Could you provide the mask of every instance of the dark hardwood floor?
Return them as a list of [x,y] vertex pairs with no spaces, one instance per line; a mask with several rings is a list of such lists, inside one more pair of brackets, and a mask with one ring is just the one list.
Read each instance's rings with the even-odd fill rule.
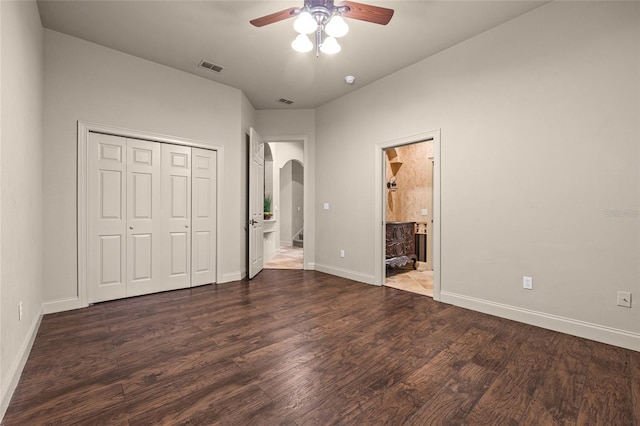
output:
[[571,424],[598,425],[632,425],[640,423],[640,353],[634,352],[434,302],[431,298],[386,287],[375,287],[311,271],[264,270],[255,280],[176,291],[98,304],[85,309],[45,316],[21,379],[2,423],[6,425],[193,424],[269,425],[286,424],[421,425],[442,424],[531,425]]

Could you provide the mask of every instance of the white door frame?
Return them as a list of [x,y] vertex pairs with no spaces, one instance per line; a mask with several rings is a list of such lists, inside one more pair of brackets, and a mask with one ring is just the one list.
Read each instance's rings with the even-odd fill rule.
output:
[[386,191],[385,172],[386,168],[385,159],[385,149],[431,140],[433,141],[434,164],[433,173],[433,255],[432,259],[434,275],[433,280],[433,300],[440,301],[441,286],[440,279],[440,253],[441,249],[440,238],[440,185],[440,129],[376,144],[375,151],[375,182],[377,182],[377,189],[375,193],[375,202],[376,208],[374,214],[375,223],[380,225],[375,235],[375,244],[377,263],[375,270],[375,285],[383,285],[385,281],[385,233],[386,211]]
[[222,184],[224,173],[224,146],[206,143],[190,139],[143,131],[129,129],[96,123],[82,121],[78,121],[78,160],[77,183],[77,211],[78,277],[77,300],[65,300],[65,306],[59,310],[79,308],[88,306],[87,292],[88,278],[87,258],[88,248],[88,152],[89,132],[95,132],[109,134],[129,138],[140,139],[217,151],[216,176],[217,193],[216,208],[217,219],[216,228],[216,282],[223,282],[222,267],[222,233],[223,229],[222,218],[222,210],[223,188]]
[[303,270],[311,270],[315,269],[312,253],[314,253],[315,237],[313,234],[311,226],[312,222],[312,213],[308,207],[310,205],[309,186],[311,185],[310,174],[311,167],[309,161],[309,153],[308,136],[295,135],[291,136],[263,136],[264,143],[291,142],[303,143],[303,176],[304,180],[303,189],[303,233],[304,237],[303,258]]

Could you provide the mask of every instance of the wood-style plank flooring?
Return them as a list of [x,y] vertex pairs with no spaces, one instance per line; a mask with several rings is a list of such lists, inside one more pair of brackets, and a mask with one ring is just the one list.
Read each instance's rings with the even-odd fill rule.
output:
[[386,287],[369,286],[313,271],[265,270],[254,280],[202,287],[98,304],[85,309],[45,316],[21,379],[4,419],[4,425],[73,424],[100,425],[188,424],[271,425],[336,424],[377,425],[485,424],[490,425],[635,425],[640,421],[640,353],[634,352],[435,302],[431,298]]

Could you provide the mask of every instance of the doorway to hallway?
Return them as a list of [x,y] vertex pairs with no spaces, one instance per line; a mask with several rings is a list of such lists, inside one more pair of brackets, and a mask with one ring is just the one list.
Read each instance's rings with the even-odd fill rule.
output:
[[264,182],[265,204],[265,212],[270,211],[270,216],[265,213],[264,240],[264,269],[303,269],[304,245],[304,144],[300,142],[287,142],[271,142],[265,143],[265,178]]

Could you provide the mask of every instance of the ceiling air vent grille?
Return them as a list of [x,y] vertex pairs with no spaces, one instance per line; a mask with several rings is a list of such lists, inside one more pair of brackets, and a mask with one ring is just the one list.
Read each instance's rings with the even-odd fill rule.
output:
[[198,66],[201,68],[207,69],[218,73],[225,69],[221,66],[212,63],[207,61],[201,60]]
[[279,102],[288,105],[290,105],[294,103],[294,101],[285,98],[281,98],[277,101]]

